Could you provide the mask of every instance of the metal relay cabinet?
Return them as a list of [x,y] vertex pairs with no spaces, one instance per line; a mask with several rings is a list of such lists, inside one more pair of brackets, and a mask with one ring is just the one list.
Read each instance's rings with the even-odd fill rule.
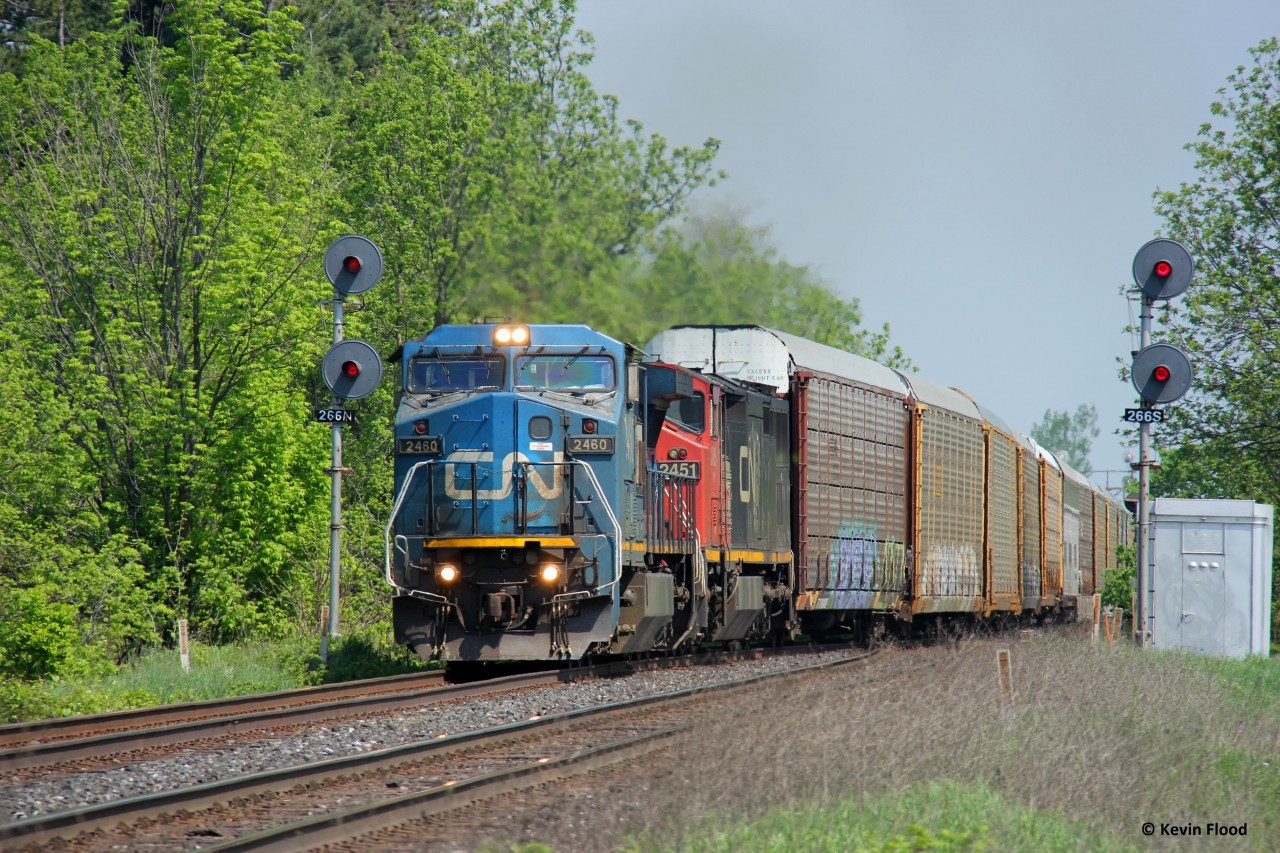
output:
[[1153,647],[1163,649],[1176,649],[1237,658],[1269,654],[1273,535],[1273,507],[1246,500],[1225,500],[1160,498],[1153,501],[1151,512],[1152,547],[1148,549],[1153,591]]

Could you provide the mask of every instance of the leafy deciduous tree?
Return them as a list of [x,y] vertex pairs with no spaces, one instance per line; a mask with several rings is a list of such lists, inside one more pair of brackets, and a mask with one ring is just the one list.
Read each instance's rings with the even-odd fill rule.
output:
[[1274,36],[1251,49],[1252,67],[1239,66],[1210,108],[1214,120],[1201,126],[1198,140],[1187,147],[1197,155],[1198,179],[1175,190],[1156,193],[1156,210],[1165,219],[1167,235],[1186,243],[1196,260],[1197,276],[1186,295],[1172,303],[1165,317],[1168,338],[1189,352],[1195,369],[1195,384],[1186,398],[1169,408],[1173,417],[1161,429],[1161,440],[1179,450],[1164,455],[1173,464],[1152,485],[1185,493],[1248,497],[1274,502],[1280,495],[1280,370],[1280,324],[1280,170],[1280,43]]
[[121,23],[109,32],[92,34],[64,48],[34,37],[22,80],[0,80],[0,254],[17,273],[0,298],[0,311],[14,324],[42,378],[27,389],[45,402],[56,399],[72,467],[92,473],[93,487],[75,485],[104,527],[98,536],[121,537],[145,567],[151,617],[160,633],[168,632],[173,614],[200,613],[208,636],[269,629],[277,620],[276,593],[296,564],[289,545],[308,527],[319,527],[323,477],[298,468],[298,450],[324,442],[323,434],[305,429],[306,414],[290,391],[318,356],[310,302],[319,289],[300,273],[327,222],[318,215],[327,193],[324,146],[302,98],[281,80],[295,32],[287,16],[246,0],[192,0],[177,6],[171,24],[182,36],[171,49]]
[[1044,448],[1062,456],[1068,465],[1085,476],[1093,473],[1089,457],[1093,440],[1099,435],[1096,410],[1092,405],[1082,404],[1074,412],[1047,410],[1042,420],[1033,426],[1030,431],[1031,437]]

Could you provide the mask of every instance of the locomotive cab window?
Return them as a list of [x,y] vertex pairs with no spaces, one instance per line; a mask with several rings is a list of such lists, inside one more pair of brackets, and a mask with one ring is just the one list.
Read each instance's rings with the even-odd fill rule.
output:
[[550,418],[545,416],[536,416],[530,419],[528,429],[530,438],[537,441],[542,441],[550,438],[552,434],[552,422]]
[[496,355],[460,355],[437,357],[419,357],[411,360],[409,374],[409,392],[419,392],[473,390],[488,390],[500,388],[503,383],[505,364],[503,357]]
[[667,420],[690,432],[701,433],[705,430],[705,394],[695,391],[692,398],[682,398],[672,402],[667,412]]
[[605,355],[572,354],[521,356],[516,359],[515,383],[516,387],[581,391],[612,390],[616,385],[615,365],[612,357]]

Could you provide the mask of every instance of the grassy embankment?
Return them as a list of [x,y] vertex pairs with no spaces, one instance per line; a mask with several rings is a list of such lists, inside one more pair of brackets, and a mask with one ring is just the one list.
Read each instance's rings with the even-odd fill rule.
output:
[[331,647],[328,664],[321,664],[317,639],[309,638],[265,644],[249,644],[221,647],[191,644],[191,672],[184,672],[175,650],[151,650],[105,677],[32,683],[0,682],[0,723],[100,712],[167,703],[212,699],[415,671],[437,665],[420,664],[401,649],[376,645],[360,637],[340,637]]
[[[1273,850],[1280,836],[1280,659],[1230,661],[1093,645],[1086,639],[1038,636],[967,644],[940,655],[889,651],[871,668],[811,684],[762,691],[727,719],[707,721],[672,750],[677,765],[633,776],[588,801],[569,799],[561,812],[579,816],[600,810],[598,824],[579,836],[561,836],[553,824],[532,834],[556,850],[690,851],[694,853],[741,851],[899,851]],[[995,649],[1011,649],[1015,692],[1012,708],[1000,708]],[[1210,822],[1248,829],[1244,838],[1208,835]],[[1163,835],[1162,824],[1201,831],[1197,838]],[[532,852],[550,847],[509,845],[492,849]],[[610,796],[633,806],[609,811]]]
[[[1015,691],[1012,709],[999,708],[994,646],[977,642],[906,678],[878,683],[871,674],[763,698],[759,706],[709,729],[695,740],[728,743],[727,750],[703,750],[691,764],[705,782],[734,780],[735,796],[686,790],[675,802],[701,802],[708,820],[688,820],[689,808],[666,808],[635,835],[632,850],[678,849],[692,851],[803,851],[1237,849],[1272,850],[1280,837],[1280,659],[1230,661],[1089,644],[1060,637],[1011,642]],[[1244,838],[1208,835],[1211,823],[1248,827]],[[1192,838],[1163,835],[1163,823],[1206,833]],[[1155,834],[1142,833],[1149,821]]]

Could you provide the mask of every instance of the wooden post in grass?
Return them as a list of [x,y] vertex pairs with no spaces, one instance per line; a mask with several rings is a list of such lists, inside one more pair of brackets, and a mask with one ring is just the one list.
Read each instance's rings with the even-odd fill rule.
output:
[[189,673],[191,668],[189,644],[188,621],[181,618],[178,622],[180,661],[183,671]]
[[1013,693],[1010,654],[1008,648],[997,651],[997,662],[998,676],[1001,694],[1000,707],[1005,713],[1012,713],[1013,703]]

